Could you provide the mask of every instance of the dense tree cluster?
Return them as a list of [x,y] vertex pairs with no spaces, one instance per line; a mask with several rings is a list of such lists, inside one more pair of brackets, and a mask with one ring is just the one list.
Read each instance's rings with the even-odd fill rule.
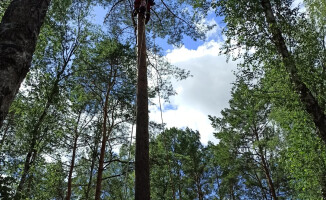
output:
[[[240,60],[228,107],[223,110],[220,116],[209,116],[219,143],[203,145],[200,141],[200,133],[191,129],[165,128],[164,124],[149,123],[149,141],[150,195],[152,200],[229,199],[326,199],[326,117],[325,112],[326,56],[326,2],[317,0],[306,0],[296,6],[292,0],[219,0],[215,1],[182,0],[178,1],[157,1],[149,24],[146,28],[149,101],[158,96],[165,100],[175,94],[171,82],[172,78],[180,80],[189,77],[189,72],[171,65],[165,60],[163,51],[151,39],[157,37],[166,38],[168,42],[179,45],[185,35],[201,40],[210,26],[203,24],[205,15],[213,11],[224,20],[224,31],[225,39],[222,51],[231,58]],[[135,199],[135,153],[137,62],[135,20],[132,16],[133,1],[129,0],[51,0],[2,0],[0,4],[0,163],[0,199]],[[109,8],[104,25],[97,25],[91,16],[96,8]]]

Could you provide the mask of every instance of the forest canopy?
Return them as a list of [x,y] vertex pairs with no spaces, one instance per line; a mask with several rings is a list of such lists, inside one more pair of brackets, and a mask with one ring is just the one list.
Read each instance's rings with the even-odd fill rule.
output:
[[[169,1],[157,0],[143,14],[133,0],[2,0],[0,7],[0,199],[99,199],[116,200],[137,199],[135,183],[137,176],[137,167],[149,167],[149,180],[148,197],[153,200],[210,199],[326,199],[326,117],[325,113],[326,97],[325,89],[326,83],[326,1],[312,0],[295,1],[291,0],[173,0]],[[222,46],[219,53],[239,62],[231,91],[216,91],[216,93],[231,92],[229,103],[217,116],[208,115],[217,142],[201,143],[201,132],[185,127],[171,127],[164,122],[162,103],[168,104],[172,96],[178,95],[172,83],[190,78],[191,72],[171,64],[166,57],[166,49],[155,42],[156,37],[176,48],[183,46],[186,38],[202,41],[214,27],[207,19],[208,15],[222,21],[217,24],[221,29]],[[155,105],[161,113],[161,122],[148,120],[148,163],[136,162],[137,152],[137,108],[140,101]],[[145,62],[148,96],[143,100],[138,98],[141,54]],[[144,24],[143,37],[139,37],[139,23],[150,14],[149,23]],[[106,11],[103,23],[96,21],[94,10]],[[146,49],[140,54],[139,41],[144,42]]]

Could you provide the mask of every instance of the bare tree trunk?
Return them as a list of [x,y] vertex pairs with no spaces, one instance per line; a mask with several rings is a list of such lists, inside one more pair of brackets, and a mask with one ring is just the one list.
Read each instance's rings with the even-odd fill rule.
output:
[[268,184],[271,194],[274,200],[277,200],[278,198],[276,194],[276,193],[275,189],[274,184],[271,177],[269,168],[268,167],[266,160],[264,155],[261,155],[261,160],[263,168]]
[[98,154],[97,153],[98,144],[96,137],[95,140],[95,147],[92,154],[92,158],[90,170],[90,174],[87,187],[85,194],[85,199],[88,200],[89,198],[89,194],[91,189],[93,177],[93,171],[95,166],[95,162]]
[[[16,197],[14,198],[18,198],[18,197],[23,190],[26,179],[29,173],[29,171],[33,164],[36,159],[37,152],[36,147],[37,141],[38,139],[39,129],[43,121],[47,114],[47,111],[51,104],[51,103],[52,102],[48,101],[40,117],[39,118],[37,123],[34,127],[33,131],[32,132],[32,138],[28,153],[27,154],[24,165],[22,176],[20,180],[19,184],[16,191]],[[51,96],[53,95],[49,95],[52,100]]]
[[267,193],[266,195],[265,189],[262,184],[262,181],[258,176],[257,172],[255,170],[255,176],[259,184],[259,188],[260,187],[263,194],[262,194],[265,200],[269,199],[267,197]]
[[195,180],[197,189],[198,197],[199,200],[204,200],[204,195],[200,182],[200,177],[197,173],[197,175],[195,175]]
[[100,200],[101,190],[102,177],[104,169],[104,159],[105,155],[106,143],[108,138],[107,133],[108,132],[107,127],[108,108],[109,104],[109,99],[110,93],[115,81],[116,73],[117,72],[115,69],[114,76],[112,67],[114,66],[111,66],[111,70],[109,75],[110,79],[112,78],[114,79],[109,81],[107,89],[106,94],[103,111],[103,126],[102,141],[100,154],[98,172],[97,181],[95,197],[95,200]]
[[103,128],[102,139],[102,143],[101,147],[99,163],[97,180],[95,198],[95,200],[99,200],[100,198],[101,192],[101,188],[102,176],[104,169],[103,167],[104,163],[105,150],[107,138],[106,134],[107,132],[107,123],[106,125],[107,117],[107,112],[109,92],[107,92],[105,101],[105,105],[103,111],[104,118],[103,119]]
[[291,81],[294,84],[295,90],[299,96],[301,102],[302,102],[307,113],[309,113],[313,120],[316,127],[319,131],[321,137],[326,145],[326,117],[321,105],[319,105],[318,100],[314,97],[312,93],[306,85],[301,79],[298,73],[298,69],[297,68],[296,63],[291,54],[288,50],[283,36],[281,31],[278,27],[271,5],[270,0],[261,0],[261,4],[265,15],[268,26],[271,32],[272,37],[272,41],[277,49],[279,54],[281,55],[287,71],[289,73]]
[[183,199],[182,195],[182,191],[181,184],[182,183],[181,178],[181,173],[179,169],[178,172],[178,176],[179,182],[178,186],[179,194],[179,199],[182,200]]
[[219,176],[217,167],[215,165],[214,169],[215,175],[216,176],[217,190],[215,190],[215,192],[217,196],[215,196],[220,198],[218,199],[222,199],[225,197],[221,196],[220,192],[221,194],[220,189],[220,187]]
[[35,50],[37,40],[41,27],[43,23],[51,0],[13,0],[8,7],[2,19],[0,26],[0,128],[8,112],[10,106],[19,88],[21,83],[26,76],[30,68],[33,54]]
[[25,161],[22,177],[16,191],[18,195],[21,191],[22,191],[25,183],[26,178],[33,163],[31,160],[32,155],[36,159],[37,152],[36,147],[36,146],[39,135],[39,130],[44,120],[48,113],[48,111],[50,107],[53,103],[53,101],[56,95],[58,95],[59,90],[58,88],[60,79],[65,70],[70,59],[72,55],[72,52],[69,57],[65,62],[62,68],[58,73],[52,88],[51,89],[50,94],[47,98],[47,101],[43,111],[34,127],[34,128],[31,133],[32,133],[32,139],[28,154],[27,155]]
[[36,157],[34,156],[33,155],[35,143],[35,141],[34,138],[30,147],[30,149],[25,159],[24,167],[23,169],[23,173],[18,186],[16,192],[15,199],[19,199],[21,198],[21,194],[23,190],[25,182],[26,182],[27,176],[29,173],[29,171],[33,163],[32,161],[32,157]]
[[[273,199],[276,200],[278,199],[274,185],[271,175],[269,167],[264,154],[264,151],[261,145],[259,143],[258,147],[259,155],[261,162],[262,167],[266,177],[269,188],[271,194]],[[261,142],[260,141],[257,129],[255,126],[254,130],[255,138],[257,142]]]
[[78,126],[80,119],[82,111],[80,110],[79,114],[78,115],[77,124],[76,124],[74,132],[75,132],[74,137],[73,150],[71,162],[68,178],[68,182],[67,191],[66,200],[70,200],[71,196],[72,182],[72,177],[75,161],[76,154],[77,148],[78,136]]
[[138,13],[138,39],[137,37],[138,44],[138,72],[137,95],[137,102],[136,125],[136,144],[135,167],[135,174],[136,178],[135,183],[135,200],[150,200],[150,188],[149,165],[149,147],[148,118],[148,102],[147,79],[146,49],[145,24],[144,13]]

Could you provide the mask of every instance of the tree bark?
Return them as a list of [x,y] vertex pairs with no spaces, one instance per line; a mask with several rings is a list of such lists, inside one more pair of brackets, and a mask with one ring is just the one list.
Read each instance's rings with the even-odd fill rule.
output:
[[204,200],[204,194],[201,186],[200,179],[201,181],[200,176],[201,175],[196,174],[198,175],[195,175],[195,179],[197,190],[198,196],[198,200]]
[[271,194],[274,200],[277,200],[278,198],[276,194],[276,193],[275,189],[274,184],[271,177],[269,168],[268,167],[266,160],[264,155],[259,156],[261,157],[261,161],[263,168],[263,170],[265,174],[268,184],[270,191]]
[[47,114],[47,112],[51,104],[51,99],[52,99],[55,93],[52,93],[51,92],[50,98],[49,98],[45,107],[42,113],[32,131],[32,138],[28,153],[27,154],[24,165],[22,176],[18,185],[15,198],[17,199],[22,191],[23,191],[25,182],[26,182],[26,179],[29,173],[29,171],[33,164],[36,159],[37,153],[37,146],[36,146],[38,138],[39,129],[41,125]]
[[[28,154],[27,155],[25,161],[22,177],[18,186],[17,189],[16,193],[19,194],[23,190],[26,179],[27,176],[32,165],[34,160],[36,159],[37,151],[36,146],[39,135],[39,130],[44,120],[48,113],[48,111],[50,107],[53,103],[55,96],[58,95],[59,89],[59,83],[60,79],[64,72],[72,55],[72,50],[69,56],[69,57],[64,63],[63,67],[58,72],[56,76],[56,78],[51,89],[50,95],[47,98],[46,104],[43,111],[34,127],[34,128],[31,133],[32,133],[32,139]],[[30,160],[32,156],[36,158],[30,161]]]
[[98,155],[97,151],[98,147],[98,143],[99,145],[97,138],[95,138],[94,141],[95,146],[92,153],[92,159],[91,163],[90,172],[87,188],[85,192],[85,199],[88,200],[89,198],[89,194],[91,189],[93,177],[93,171],[95,166],[95,162]]
[[260,189],[261,187],[262,194],[265,200],[269,199],[267,197],[267,193],[266,195],[265,189],[262,183],[262,181],[258,176],[257,172],[255,170],[255,176],[258,182]]
[[21,198],[21,194],[23,190],[25,182],[26,182],[27,176],[29,173],[29,171],[33,163],[33,161],[32,157],[36,158],[35,157],[37,156],[33,156],[34,152],[35,152],[34,149],[36,141],[36,140],[33,139],[30,149],[25,159],[24,167],[23,169],[23,173],[16,191],[15,199],[19,199]]
[[180,169],[178,171],[178,177],[179,181],[178,188],[179,192],[178,190],[179,194],[179,199],[182,200],[183,199],[182,192],[182,187],[181,182],[182,184],[182,179]]
[[144,13],[138,13],[138,34],[137,38],[138,44],[138,72],[137,95],[137,102],[136,125],[136,144],[135,167],[135,200],[150,200],[150,187],[149,164],[149,144],[148,121],[148,102],[147,79],[147,74],[146,51],[145,22],[144,17]]
[[286,69],[290,76],[291,81],[295,88],[295,90],[299,96],[300,100],[303,104],[306,111],[309,113],[313,120],[315,125],[319,132],[321,137],[326,145],[326,117],[324,111],[320,105],[319,106],[318,100],[314,97],[312,93],[306,85],[301,79],[298,73],[298,70],[295,62],[291,54],[288,50],[283,36],[281,31],[278,27],[271,5],[270,0],[261,0],[261,4],[265,15],[268,26],[272,36],[272,41],[276,47],[278,52],[282,57]]
[[[95,196],[95,200],[100,200],[101,191],[101,187],[102,179],[104,168],[104,161],[105,153],[107,138],[108,138],[107,133],[108,132],[107,127],[108,108],[109,104],[109,99],[110,93],[115,81],[116,73],[117,72],[115,69],[114,75],[113,72],[113,66],[111,66],[111,70],[109,75],[110,79],[112,78],[113,80],[109,80],[105,98],[104,106],[103,111],[103,126],[102,141],[100,154],[99,163],[97,180]],[[111,132],[111,131],[112,130],[108,131]]]
[[0,128],[8,112],[10,106],[19,88],[21,83],[26,76],[30,68],[33,54],[35,50],[37,40],[41,27],[43,23],[51,0],[13,0],[7,9],[2,19],[0,26]]
[[[270,172],[270,168],[269,170],[268,164],[266,160],[262,146],[259,143],[258,145],[259,156],[260,158],[262,167],[266,177],[270,192],[273,199],[276,200],[278,199],[272,178]],[[258,143],[260,142],[258,131],[256,127],[255,127],[253,131],[254,132],[255,138]]]
[[77,124],[76,124],[74,132],[75,132],[74,137],[73,149],[71,163],[68,178],[67,194],[65,199],[68,200],[70,200],[71,196],[72,182],[72,177],[75,161],[76,154],[77,148],[78,136],[78,125],[80,120],[81,114],[82,112],[80,111],[78,115]]

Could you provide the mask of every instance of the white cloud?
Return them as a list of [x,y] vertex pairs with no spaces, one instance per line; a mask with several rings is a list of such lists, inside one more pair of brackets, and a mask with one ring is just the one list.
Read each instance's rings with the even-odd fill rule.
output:
[[216,22],[215,18],[213,18],[207,21],[207,25],[214,26],[213,28],[206,33],[206,37],[209,41],[209,39],[214,40],[212,39],[221,40],[222,35],[221,37],[221,35],[222,29],[218,23]]
[[292,4],[292,8],[300,7],[299,8],[299,12],[301,13],[305,13],[306,12],[306,8],[304,4],[303,0],[294,0]]
[[[194,130],[198,130],[201,134],[201,140],[205,145],[209,141],[216,141],[213,135],[214,131],[207,116],[210,115],[219,116],[222,109],[228,106],[228,100],[230,99],[231,83],[236,79],[232,71],[236,70],[236,63],[231,61],[227,64],[225,55],[219,55],[221,44],[213,40],[211,40],[198,47],[196,50],[191,50],[183,47],[170,51],[166,56],[169,61],[174,65],[191,71],[192,77],[180,82],[174,82],[174,88],[177,90],[178,94],[171,98],[171,105],[177,109],[165,109],[163,113],[163,119],[167,126],[168,127],[176,127],[183,128],[188,127]],[[157,106],[150,106],[150,119],[159,122],[161,121],[160,112]]]

